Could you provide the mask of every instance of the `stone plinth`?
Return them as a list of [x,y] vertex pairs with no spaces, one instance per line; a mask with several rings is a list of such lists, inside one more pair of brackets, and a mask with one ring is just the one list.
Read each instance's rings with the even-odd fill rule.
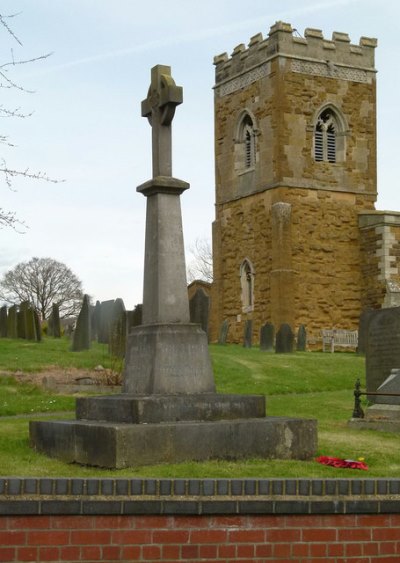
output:
[[139,396],[126,394],[92,397],[82,397],[76,399],[76,419],[96,420],[137,424],[186,421],[210,421],[228,419],[256,418],[265,417],[265,397],[261,395],[206,394],[176,395],[163,395]]
[[142,395],[153,394],[171,394],[180,393],[184,394],[214,392],[215,387],[208,347],[207,335],[201,330],[200,325],[179,323],[171,324],[143,325],[131,329],[127,342],[124,373],[123,392]]
[[388,432],[400,433],[400,405],[386,404],[374,404],[366,409],[365,418],[354,418],[349,421],[348,426],[355,429],[361,429],[374,430]]
[[30,422],[30,432],[31,442],[38,451],[65,461],[110,468],[120,468],[160,463],[175,463],[190,460],[199,461],[211,459],[238,459],[252,457],[291,459],[308,459],[315,454],[317,446],[316,421],[285,418],[268,417],[247,419],[225,420],[214,422],[182,422],[155,424],[129,424],[93,421],[38,421]]

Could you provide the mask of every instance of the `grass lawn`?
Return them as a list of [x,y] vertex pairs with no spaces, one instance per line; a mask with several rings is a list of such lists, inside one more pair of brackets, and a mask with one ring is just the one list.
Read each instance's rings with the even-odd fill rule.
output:
[[[150,466],[113,471],[64,463],[36,453],[28,446],[28,420],[41,417],[34,413],[64,410],[63,418],[73,417],[73,398],[54,395],[29,385],[17,384],[11,377],[13,370],[31,371],[44,370],[49,366],[93,368],[100,363],[106,367],[110,365],[104,347],[96,347],[87,352],[72,353],[68,351],[68,342],[45,339],[43,343],[25,346],[25,342],[2,339],[0,343],[0,370],[9,372],[10,376],[0,378],[0,474],[24,476],[94,476],[193,477],[308,477],[312,478],[369,477],[398,477],[400,473],[400,460],[397,435],[372,431],[356,431],[346,427],[353,408],[353,390],[356,377],[360,377],[364,385],[364,359],[352,353],[298,353],[287,355],[261,352],[255,348],[249,350],[235,345],[210,347],[218,392],[267,394],[267,415],[318,418],[318,455],[329,455],[354,459],[364,457],[369,467],[369,472],[333,468],[320,465],[313,460],[306,462],[256,459],[236,462],[216,461]],[[11,419],[6,415],[17,413],[30,415]]]

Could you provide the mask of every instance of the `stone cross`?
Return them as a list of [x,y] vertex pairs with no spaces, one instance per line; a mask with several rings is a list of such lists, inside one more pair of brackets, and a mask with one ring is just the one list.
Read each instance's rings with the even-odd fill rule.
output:
[[171,125],[174,115],[176,106],[182,103],[183,99],[182,87],[176,85],[171,75],[171,67],[162,65],[157,65],[151,69],[151,83],[146,100],[142,100],[141,110],[142,116],[148,118],[152,128],[153,178],[160,176],[172,176],[172,156]]

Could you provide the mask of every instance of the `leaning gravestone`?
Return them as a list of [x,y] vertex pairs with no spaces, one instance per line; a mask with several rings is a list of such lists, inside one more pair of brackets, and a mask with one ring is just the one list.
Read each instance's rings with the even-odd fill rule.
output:
[[249,319],[245,321],[244,330],[244,339],[243,346],[246,348],[251,348],[252,346],[252,335],[253,325],[252,320]]
[[304,325],[300,325],[299,329],[298,330],[297,337],[296,350],[299,351],[306,351],[307,343],[307,335],[306,330]]
[[192,323],[199,324],[204,332],[208,335],[208,327],[209,313],[210,299],[209,297],[202,288],[198,288],[195,293],[189,301],[190,319]]
[[7,306],[4,306],[0,308],[0,337],[5,338],[7,337],[8,330],[7,329],[8,323]]
[[227,340],[227,337],[229,329],[229,323],[227,319],[225,319],[222,323],[220,329],[218,341],[218,344],[225,345]]
[[275,342],[275,329],[273,323],[268,322],[262,326],[260,332],[260,350],[265,351],[273,351]]
[[285,323],[286,324],[282,324],[276,335],[276,344],[275,353],[292,353],[294,344],[294,335],[290,325]]
[[153,160],[153,178],[136,189],[147,197],[144,279],[143,290],[143,323],[131,329],[127,341],[122,393],[118,395],[77,398],[75,421],[30,421],[30,442],[40,451],[67,461],[114,468],[156,463],[174,463],[186,460],[202,460],[216,458],[278,457],[308,459],[315,454],[317,443],[316,421],[265,416],[265,397],[261,395],[229,395],[216,393],[206,333],[199,326],[190,322],[180,202],[180,194],[189,187],[187,183],[172,177],[171,150],[171,125],[176,105],[182,102],[182,90],[173,82],[169,67],[158,65],[152,69],[152,78],[148,96],[142,103],[142,116],[149,117],[152,128]]
[[[392,368],[400,368],[400,307],[396,307],[377,310],[371,312],[368,325],[366,349],[366,381],[367,391],[375,392],[378,388],[390,375]],[[376,401],[372,395],[368,397],[372,402]]]
[[81,310],[78,317],[75,330],[73,334],[73,337],[71,349],[73,351],[80,351],[90,349],[91,344],[90,327],[90,307],[89,296],[85,295],[83,299]]

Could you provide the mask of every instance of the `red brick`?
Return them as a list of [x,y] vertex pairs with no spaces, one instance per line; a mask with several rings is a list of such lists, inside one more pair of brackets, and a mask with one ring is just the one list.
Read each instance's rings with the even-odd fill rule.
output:
[[327,552],[327,547],[325,543],[313,543],[309,544],[310,555],[313,557],[325,557]]
[[227,528],[231,527],[236,528],[245,528],[258,527],[258,517],[236,516],[212,516],[214,517],[207,518],[210,528]]
[[255,553],[256,557],[271,557],[272,555],[272,545],[270,544],[256,544],[255,547]]
[[221,558],[231,558],[235,557],[236,551],[236,546],[232,544],[223,544],[218,546],[218,556]]
[[216,559],[217,557],[218,550],[218,546],[216,545],[200,545],[199,548],[200,559]]
[[245,529],[240,529],[238,530],[229,530],[228,537],[230,542],[239,543],[245,542],[248,543],[264,543],[265,539],[265,531],[262,529],[247,530]]
[[361,543],[346,543],[345,546],[345,555],[351,557],[358,556],[363,554],[363,544]]
[[94,526],[94,517],[90,516],[70,516],[53,516],[51,519],[51,527],[55,529],[81,530],[88,529],[92,529]]
[[397,546],[396,542],[380,542],[379,555],[394,554],[398,553],[397,550]]
[[325,515],[320,517],[320,521],[318,527],[343,528],[350,528],[358,526],[357,519],[357,515]]
[[283,517],[284,519],[284,524],[279,527],[293,528],[291,527],[302,528],[315,528],[320,526],[321,520],[320,516],[316,516],[306,515],[302,516],[296,515],[291,516],[287,516]]
[[71,538],[71,544],[76,545],[87,545],[91,544],[96,545],[107,545],[111,543],[111,532],[107,530],[74,530],[70,532]]
[[187,516],[183,517],[173,517],[172,522],[173,526],[169,525],[169,527],[186,529],[185,528],[195,529],[198,528],[208,528],[210,524],[210,518],[202,516]]
[[309,544],[305,543],[295,543],[293,544],[292,545],[292,556],[296,557],[307,556],[308,556],[309,552]]
[[377,555],[379,552],[379,548],[380,544],[377,542],[366,542],[368,543],[363,543],[363,555]]
[[266,530],[266,540],[269,542],[294,542],[300,541],[301,537],[301,529],[290,529],[285,529]]
[[8,517],[1,517],[0,515],[0,529],[6,529],[8,527],[8,523],[9,519]]
[[395,540],[400,540],[400,529],[396,528],[379,528],[377,529],[373,529],[372,532],[372,539],[376,541]]
[[[371,529],[352,529],[338,529],[338,541],[344,542],[349,541],[371,541]],[[377,531],[382,531],[381,529]]]
[[111,532],[111,544],[125,545],[134,544],[134,545],[147,544],[151,544],[152,532],[151,530],[135,530],[122,530],[118,531],[116,530]]
[[174,521],[173,517],[159,516],[139,516],[134,518],[132,522],[132,527],[139,529],[165,529],[174,528]]
[[286,544],[278,543],[277,544],[273,544],[273,553],[274,557],[281,557],[279,558],[285,557],[289,558],[290,554],[291,547],[290,544],[284,543]]
[[[287,523],[287,518],[283,516],[277,516],[261,515],[259,516],[249,517],[249,522],[251,522],[251,527],[256,528],[262,528],[266,529],[271,528],[281,528],[288,527]],[[236,525],[240,528],[240,523]]]
[[16,552],[15,548],[8,547],[10,548],[0,548],[0,562],[3,562],[8,563],[12,561],[16,561],[15,556]]
[[302,530],[302,541],[311,542],[331,542],[336,541],[337,533],[335,529],[329,528],[325,528],[321,529],[308,529]]
[[120,554],[121,550],[120,546],[105,546],[103,547],[102,548],[102,560],[105,561],[119,561],[120,559]]
[[152,543],[158,543],[162,544],[166,543],[171,544],[180,544],[188,542],[189,538],[190,530],[154,530],[152,537]]
[[50,529],[47,531],[29,531],[28,534],[27,541],[28,545],[68,545],[70,542],[70,531],[55,531]]
[[39,550],[35,547],[20,547],[17,551],[17,557],[16,561],[20,562],[27,561],[37,561],[38,551]]
[[390,516],[390,526],[393,527],[400,527],[400,514],[394,514]]
[[132,527],[132,519],[128,517],[124,516],[96,516],[93,521],[95,529],[109,529],[107,530],[116,529],[124,529]]
[[184,545],[182,546],[181,547],[181,559],[186,560],[193,558],[195,559],[199,557],[199,546],[197,545]]
[[0,531],[0,546],[4,546],[25,545],[26,543],[26,533],[22,531],[5,530],[7,531]]
[[84,561],[97,561],[101,560],[101,548],[97,546],[85,546],[81,547],[81,560]]
[[41,563],[44,561],[59,561],[59,548],[53,547],[41,547],[39,550],[39,560]]
[[[389,527],[391,524],[391,515],[360,515],[357,517],[358,527],[370,527],[374,528],[379,527]],[[400,526],[400,521],[399,524]]]
[[159,560],[161,557],[161,547],[157,545],[147,545],[142,547],[142,557],[145,561],[152,560]]
[[190,541],[194,543],[223,543],[227,542],[228,534],[227,530],[212,530],[206,529],[208,530],[195,530],[190,532]]
[[163,545],[162,548],[162,559],[169,559],[167,560],[173,559],[177,559],[178,561],[180,554],[180,546],[178,545]]
[[344,554],[344,544],[342,543],[333,543],[327,545],[328,556],[343,556]]
[[255,548],[256,547],[252,544],[242,544],[237,546],[237,557],[239,558],[243,558],[245,557],[250,558],[254,558]]
[[140,557],[141,550],[140,546],[122,546],[121,549],[121,560],[123,561],[127,560],[128,561],[132,560],[133,561],[138,560]]
[[60,548],[60,556],[59,554],[60,561],[68,561],[66,562],[74,561],[78,561],[80,557],[80,547],[78,546],[66,546]]
[[9,517],[9,529],[45,529],[49,529],[51,524],[51,518],[47,516],[18,516],[14,517]]

